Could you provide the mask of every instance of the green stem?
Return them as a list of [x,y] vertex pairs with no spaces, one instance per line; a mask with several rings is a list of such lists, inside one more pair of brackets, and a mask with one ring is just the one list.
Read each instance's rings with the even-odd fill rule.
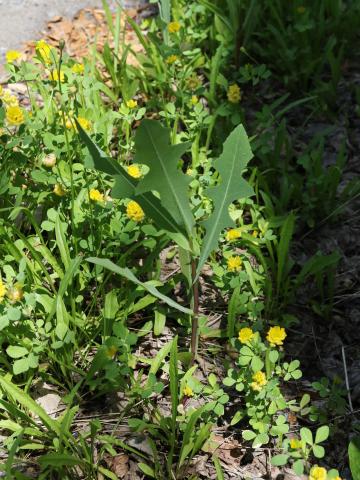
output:
[[198,345],[198,325],[199,303],[199,283],[197,279],[194,283],[194,279],[196,278],[196,272],[197,268],[196,261],[192,260],[191,264],[192,278],[193,282],[191,287],[192,297],[192,308],[193,312],[192,317],[191,342],[191,366],[195,363],[197,355]]
[[265,362],[266,376],[268,380],[271,376],[271,374],[273,366],[272,362],[270,360],[269,356],[270,350],[267,350],[265,356]]

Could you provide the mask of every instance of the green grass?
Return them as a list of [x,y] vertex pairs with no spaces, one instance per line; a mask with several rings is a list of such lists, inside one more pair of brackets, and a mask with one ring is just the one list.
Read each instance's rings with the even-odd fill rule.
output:
[[[329,255],[319,252],[299,265],[292,257],[294,241],[322,225],[337,221],[345,206],[360,192],[357,179],[343,185],[348,153],[343,142],[331,167],[324,166],[329,131],[316,136],[305,146],[298,141],[308,119],[337,114],[337,86],[342,80],[342,63],[350,60],[359,35],[354,25],[358,3],[324,0],[308,3],[236,1],[160,2],[160,15],[141,22],[127,19],[142,46],[135,68],[126,61],[133,52],[122,29],[120,8],[113,16],[104,2],[110,42],[82,61],[83,73],[61,47],[53,47],[45,57],[38,48],[32,61],[8,63],[9,83],[26,82],[30,107],[25,109],[0,88],[0,429],[6,453],[0,467],[8,478],[28,479],[33,466],[39,479],[117,478],[108,459],[123,454],[136,461],[138,474],[157,479],[198,478],[188,472],[199,452],[206,451],[219,479],[227,478],[226,466],[212,436],[218,425],[226,425],[252,448],[269,448],[278,467],[287,464],[299,475],[323,461],[326,424],[344,413],[344,390],[338,385],[320,387],[328,406],[321,411],[304,391],[300,363],[286,346],[294,326],[301,331],[303,320],[296,311],[299,291],[309,284],[312,288],[308,301],[317,316],[331,320],[336,269],[341,257],[336,251]],[[54,418],[36,402],[39,385],[49,385],[50,390],[61,397],[63,410]],[[108,400],[118,395],[121,400],[120,413],[109,418]],[[288,419],[294,412],[300,419],[294,430]],[[131,441],[145,436],[146,450]],[[231,86],[238,85],[241,98],[233,97]],[[298,450],[290,445],[294,437],[303,444]],[[303,124],[294,129],[293,116],[299,116]],[[49,77],[48,70],[59,73],[56,82]],[[327,478],[336,478],[338,471],[330,468]],[[237,334],[245,328],[250,340]],[[87,426],[79,430],[84,414]],[[179,22],[168,31],[170,20]],[[307,417],[305,430],[300,417]]]

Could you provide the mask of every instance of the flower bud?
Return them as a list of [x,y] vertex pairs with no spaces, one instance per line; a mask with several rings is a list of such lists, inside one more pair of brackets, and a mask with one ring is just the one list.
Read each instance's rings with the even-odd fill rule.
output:
[[49,153],[51,154],[46,155],[42,161],[42,163],[45,167],[50,168],[54,167],[56,164],[56,157],[54,153]]

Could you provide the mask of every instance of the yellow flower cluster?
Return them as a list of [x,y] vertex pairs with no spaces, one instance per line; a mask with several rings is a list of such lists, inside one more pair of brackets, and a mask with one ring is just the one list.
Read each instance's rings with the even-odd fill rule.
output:
[[263,387],[267,384],[266,376],[264,372],[260,371],[257,371],[252,377],[253,382],[250,384],[251,388],[255,391],[261,391]]
[[24,123],[24,115],[22,109],[18,106],[8,106],[6,109],[6,119],[9,124],[9,125],[18,126]]
[[36,51],[39,55],[45,64],[51,64],[52,60],[51,55],[51,47],[43,40],[41,40],[37,42],[36,47]]
[[76,129],[76,125],[72,113],[71,115],[71,112],[69,116],[65,116],[65,124],[66,128],[70,130],[72,129]]
[[136,108],[137,104],[137,102],[138,101],[131,99],[126,102],[126,106],[130,109],[132,109]]
[[[73,115],[73,112],[70,112],[69,116],[66,116],[65,120],[65,124],[66,128],[70,130],[72,129],[77,130],[75,122]],[[91,130],[91,122],[86,119],[87,118],[82,117],[78,117],[77,120],[80,125],[83,129],[87,131]]]
[[0,302],[2,301],[6,294],[6,288],[1,278],[0,279]]
[[193,396],[194,395],[193,391],[190,386],[186,385],[183,389],[183,395],[189,397]]
[[230,229],[226,234],[226,240],[228,241],[232,241],[237,239],[241,237],[241,232],[239,230],[235,229]]
[[131,200],[127,205],[126,212],[128,217],[132,220],[136,222],[140,222],[144,219],[145,215],[143,210],[139,204],[135,201]]
[[175,63],[178,59],[178,56],[174,54],[167,57],[166,62],[167,64],[171,64]]
[[57,82],[60,80],[61,83],[64,83],[65,79],[65,75],[63,71],[61,69],[60,72],[56,69],[55,69],[50,72],[49,73],[49,77],[51,81]]
[[229,272],[236,272],[241,270],[242,266],[242,261],[240,257],[241,256],[232,256],[227,259],[227,268]]
[[66,191],[62,185],[60,184],[55,184],[53,191],[54,194],[61,197],[62,196],[66,195]]
[[13,50],[9,50],[6,54],[6,57],[7,63],[11,64],[13,63],[21,57],[21,53],[17,51]]
[[104,194],[102,194],[99,190],[95,189],[90,189],[89,194],[89,199],[93,201],[100,202],[100,203],[104,202]]
[[71,68],[72,72],[76,74],[80,74],[84,73],[84,64],[80,63],[75,63]]
[[269,343],[273,346],[278,346],[283,345],[283,341],[284,341],[287,335],[285,329],[281,327],[277,326],[275,326],[270,328],[266,337]]
[[167,27],[169,33],[176,33],[180,30],[181,26],[179,22],[175,21],[171,22],[170,22]]
[[239,341],[244,344],[246,344],[251,341],[255,334],[254,333],[252,329],[248,327],[243,327],[245,328],[241,328],[239,332]]
[[192,96],[190,101],[191,105],[195,106],[194,105],[198,104],[199,100],[199,99],[196,95],[192,95]]
[[117,348],[115,345],[112,345],[108,347],[106,351],[106,355],[109,359],[113,359],[113,358],[117,352],[118,349]]
[[91,122],[85,118],[83,117],[78,117],[77,120],[80,125],[83,129],[88,131],[91,130]]
[[327,476],[327,472],[325,468],[324,468],[316,465],[311,468],[309,476],[309,480],[326,480]]
[[21,285],[17,283],[7,291],[7,296],[11,303],[15,303],[22,300],[24,296],[23,290]]
[[290,445],[291,449],[298,449],[302,448],[302,441],[296,438],[291,438],[290,441]]
[[3,102],[8,106],[15,107],[13,106],[18,106],[19,104],[17,97],[11,93],[11,91],[7,89],[3,90],[3,88],[0,92],[0,97],[1,97]]
[[141,177],[141,172],[139,166],[135,164],[133,165],[129,165],[127,168],[127,173],[132,177],[137,179]]
[[240,87],[236,84],[232,84],[234,85],[230,85],[227,92],[227,95],[229,102],[234,103],[239,103],[241,99],[241,92]]

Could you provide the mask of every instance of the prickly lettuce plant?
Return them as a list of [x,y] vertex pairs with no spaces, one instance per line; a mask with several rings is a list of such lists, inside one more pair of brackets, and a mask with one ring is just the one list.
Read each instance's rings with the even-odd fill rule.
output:
[[[234,226],[234,222],[230,217],[228,211],[230,204],[236,200],[254,194],[251,186],[243,179],[241,175],[252,155],[248,138],[242,125],[237,126],[225,141],[221,156],[213,162],[215,182],[205,191],[205,195],[212,201],[212,212],[200,224],[196,225],[189,198],[189,185],[191,178],[180,169],[182,155],[190,148],[190,143],[170,144],[170,131],[155,120],[144,120],[136,132],[135,139],[136,154],[134,160],[136,164],[145,165],[149,172],[140,179],[133,179],[120,164],[100,150],[84,130],[77,124],[80,137],[89,150],[90,157],[86,166],[96,169],[114,177],[113,198],[128,198],[138,203],[145,214],[150,217],[158,228],[166,231],[169,236],[179,247],[182,270],[187,279],[187,288],[192,310],[187,309],[164,296],[153,286],[146,282],[141,285],[155,296],[182,312],[190,313],[192,320],[192,330],[191,345],[192,361],[196,359],[198,332],[199,292],[198,281],[201,270],[210,255],[217,247],[220,234],[225,228]],[[90,258],[88,260],[120,274],[136,284],[140,282],[129,269],[119,267],[106,259]]]

